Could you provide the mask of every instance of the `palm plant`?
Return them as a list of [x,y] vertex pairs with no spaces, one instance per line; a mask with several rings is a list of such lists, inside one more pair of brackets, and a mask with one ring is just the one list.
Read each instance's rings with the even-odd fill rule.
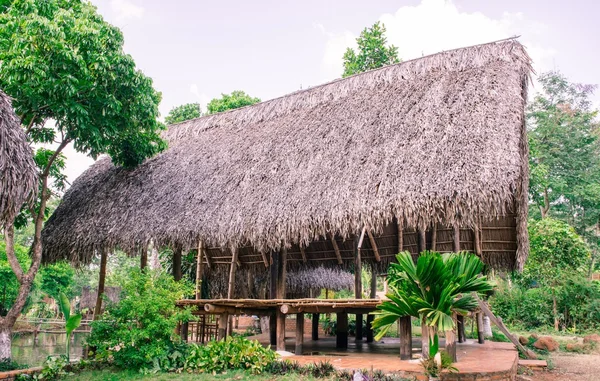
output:
[[70,359],[70,341],[73,331],[79,327],[81,323],[82,317],[80,313],[73,315],[70,314],[71,306],[68,297],[63,293],[61,292],[57,300],[61,311],[63,314],[65,319],[66,339],[66,357],[68,362]]
[[401,317],[410,316],[419,318],[429,329],[429,355],[432,359],[439,351],[438,332],[443,331],[453,331],[455,327],[454,314],[464,314],[477,308],[477,301],[472,294],[486,292],[492,290],[493,286],[482,273],[484,263],[476,256],[467,252],[445,254],[429,251],[421,253],[415,264],[409,252],[399,253],[396,257],[398,262],[390,264],[388,273],[389,293],[385,296],[389,299],[378,306],[379,312],[371,326],[378,331],[376,339],[381,339],[392,325]]

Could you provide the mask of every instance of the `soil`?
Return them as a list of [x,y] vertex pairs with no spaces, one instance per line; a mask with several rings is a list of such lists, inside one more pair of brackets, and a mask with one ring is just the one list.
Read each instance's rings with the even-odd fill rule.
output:
[[551,361],[554,369],[546,371],[537,371],[530,375],[524,374],[522,380],[549,381],[561,381],[565,380],[582,381],[596,381],[600,379],[600,353],[590,354],[555,353],[551,355]]

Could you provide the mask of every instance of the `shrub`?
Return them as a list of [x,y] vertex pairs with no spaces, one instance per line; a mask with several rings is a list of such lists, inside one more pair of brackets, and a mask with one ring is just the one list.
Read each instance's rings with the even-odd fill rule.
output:
[[224,340],[210,342],[205,345],[190,344],[187,355],[185,359],[184,369],[192,372],[209,373],[220,373],[228,370],[239,369],[249,370],[254,374],[259,374],[268,369],[273,369],[277,371],[282,371],[283,366],[293,366],[289,363],[277,368],[273,363],[278,355],[269,348],[265,348],[257,341],[251,341],[245,338],[229,336]]
[[118,367],[133,369],[169,370],[183,364],[185,348],[181,346],[181,340],[175,333],[178,322],[191,320],[191,311],[177,308],[174,303],[183,297],[189,288],[184,284],[174,281],[172,277],[160,272],[141,272],[135,269],[123,286],[122,297],[118,304],[108,306],[101,319],[92,323],[92,332],[88,339],[88,345],[95,349],[94,353],[96,360],[112,362]]

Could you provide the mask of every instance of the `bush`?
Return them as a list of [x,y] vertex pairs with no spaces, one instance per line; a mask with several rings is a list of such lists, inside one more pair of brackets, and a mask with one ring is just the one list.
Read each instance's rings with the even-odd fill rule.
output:
[[179,282],[175,282],[172,277],[160,272],[142,272],[135,270],[130,274],[130,278],[124,283],[121,300],[115,305],[108,305],[106,311],[99,320],[92,323],[92,331],[87,342],[89,346],[95,349],[93,354],[97,360],[110,362],[119,367],[132,369],[171,370],[182,366],[186,350],[180,339],[175,333],[178,322],[189,321],[192,317],[190,311],[177,308],[174,303],[183,297],[190,288]]
[[283,367],[275,368],[273,363],[278,355],[269,348],[265,348],[257,341],[251,341],[245,338],[229,336],[224,340],[216,341],[212,341],[202,346],[194,343],[190,344],[187,355],[185,359],[184,369],[188,371],[204,373],[221,373],[228,370],[239,369],[248,370],[255,374],[259,374],[268,369],[273,369],[281,372]]
[[544,326],[550,327],[553,323],[552,302],[552,298],[551,291],[545,288],[536,288],[524,290],[518,287],[510,288],[503,287],[498,289],[492,298],[490,298],[490,304],[494,313],[502,318],[504,322],[513,326],[519,326],[527,329],[538,328]]

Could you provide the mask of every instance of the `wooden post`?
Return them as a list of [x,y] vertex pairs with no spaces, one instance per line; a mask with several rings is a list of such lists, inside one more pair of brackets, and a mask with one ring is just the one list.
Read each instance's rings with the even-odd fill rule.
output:
[[319,314],[317,313],[313,313],[312,316],[312,340],[316,341],[317,340],[319,339]]
[[419,254],[426,250],[426,231],[423,229],[418,229],[418,254]]
[[[370,285],[370,298],[372,299],[376,298],[377,286],[377,273],[374,264],[371,269],[372,273]],[[374,319],[374,315],[368,313],[367,318],[367,325],[366,342],[368,343],[373,342],[374,338],[372,326],[372,323]]]
[[398,244],[398,252],[402,252],[403,250],[403,225],[401,221],[397,218],[397,224]]
[[[446,352],[450,357],[452,359],[452,363],[457,361],[456,338],[456,334],[454,330],[447,330],[449,331],[445,331],[445,346]],[[453,314],[453,319],[455,319],[457,314]]]
[[182,277],[182,248],[179,244],[174,247],[173,256],[173,261],[172,270],[173,276],[175,281],[180,281]]
[[400,354],[401,360],[408,360],[412,358],[412,331],[411,316],[406,316],[401,318],[400,319],[400,329],[399,333],[400,341]]
[[437,243],[437,223],[434,223],[432,228],[431,235],[431,251],[436,251]]
[[143,270],[147,268],[148,256],[148,247],[144,247],[141,251],[140,256],[140,269]]
[[296,333],[295,350],[295,354],[298,355],[302,355],[303,353],[304,331],[304,313],[297,313],[296,316]]
[[[232,256],[232,260],[230,266],[228,285],[227,299],[233,299],[235,287],[235,277],[236,271],[238,264],[238,249],[234,247],[231,248]],[[228,327],[227,334],[230,335],[233,333],[233,321],[231,320],[232,316],[228,316],[229,321],[227,323]]]
[[426,325],[424,321],[422,321],[421,324],[421,330],[422,350],[422,356],[425,358],[429,357],[429,329],[427,325]]
[[[280,251],[280,257],[278,263],[277,295],[277,299],[285,299],[286,279],[287,255],[287,249],[283,247]],[[285,320],[286,316],[277,308],[277,336],[276,340],[277,342],[276,347],[278,351],[285,351]]]
[[348,349],[348,314],[345,312],[338,312],[337,315],[336,339],[336,349]]
[[475,254],[481,258],[482,254],[481,239],[480,234],[482,233],[478,224],[473,231],[473,240],[474,250]]
[[[355,297],[357,299],[362,299],[362,265],[360,248],[358,246],[358,236],[356,236],[354,240],[355,260]],[[355,341],[362,341],[363,337],[363,314],[356,314],[356,322]]]
[[[277,291],[278,269],[279,254],[275,251],[271,252],[270,275],[270,282],[269,295],[270,299],[277,299]],[[269,320],[270,345],[277,345],[277,318],[275,314],[271,314]]]
[[478,343],[480,344],[484,344],[485,340],[483,328],[483,316],[482,312],[478,312],[476,313],[476,317],[478,336]]
[[229,314],[226,312],[220,314],[219,318],[218,327],[218,340],[226,339],[228,320],[229,322]]
[[463,344],[466,340],[465,330],[464,317],[463,315],[457,315],[457,334],[458,342]]
[[458,223],[455,223],[453,227],[453,251],[455,252],[459,252],[460,250],[460,227]]
[[195,296],[196,300],[201,299],[202,287],[203,260],[203,253],[204,249],[203,242],[200,240],[198,244],[197,262],[196,271],[196,283]]
[[99,274],[99,279],[97,293],[96,303],[94,311],[94,320],[98,320],[100,317],[102,305],[102,297],[104,293],[105,287],[106,270],[107,262],[107,250],[102,248],[101,253],[101,258]]

